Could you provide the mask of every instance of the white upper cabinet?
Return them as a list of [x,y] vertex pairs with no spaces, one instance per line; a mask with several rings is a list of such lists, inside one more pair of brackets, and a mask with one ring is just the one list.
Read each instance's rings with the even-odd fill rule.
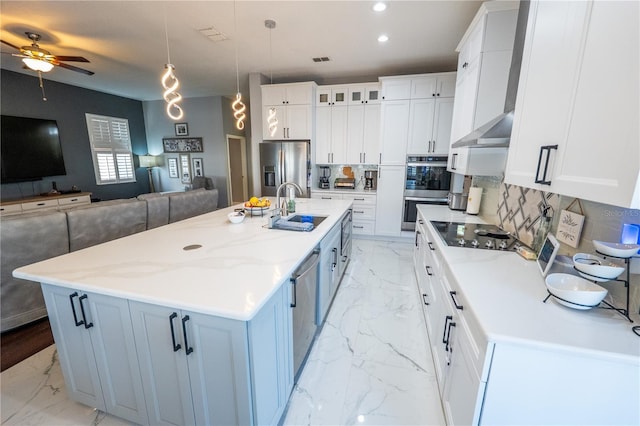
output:
[[380,103],[381,99],[381,91],[379,83],[367,83],[362,85],[356,84],[349,86],[348,94],[349,92],[348,105],[372,104],[376,104]]
[[395,100],[393,101],[383,101],[381,112],[381,148],[380,163],[390,165],[405,165],[406,161],[410,111],[410,102],[403,100]]
[[450,73],[441,73],[401,76],[383,77],[379,78],[382,83],[382,100],[390,101],[391,100],[420,99],[440,97],[453,97],[455,92],[456,72]]
[[313,88],[316,83],[308,83],[292,83],[282,84],[262,85],[262,105],[285,105],[289,104],[294,105],[313,105]]
[[[313,103],[316,85],[312,82],[301,83],[262,85],[262,106],[263,140],[298,139],[312,139],[313,133]],[[277,122],[275,133],[271,135],[268,119],[269,111],[275,111]]]
[[454,99],[450,97],[446,98],[424,99],[412,100],[410,106],[410,124],[407,154],[422,155],[448,155],[450,144],[450,137],[453,109]]
[[348,86],[319,86],[316,92],[316,101],[315,103],[316,107],[346,105],[348,104],[349,92]]
[[627,208],[640,208],[640,184],[639,80],[639,29],[640,2],[583,1],[579,2],[531,2],[514,122],[504,182]]

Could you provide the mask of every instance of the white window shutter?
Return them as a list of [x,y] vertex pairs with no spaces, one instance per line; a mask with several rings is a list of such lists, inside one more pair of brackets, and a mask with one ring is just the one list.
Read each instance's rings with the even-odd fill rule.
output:
[[87,126],[93,158],[95,175],[97,184],[111,184],[129,182],[136,182],[135,175],[129,128],[127,119],[95,115],[86,113]]

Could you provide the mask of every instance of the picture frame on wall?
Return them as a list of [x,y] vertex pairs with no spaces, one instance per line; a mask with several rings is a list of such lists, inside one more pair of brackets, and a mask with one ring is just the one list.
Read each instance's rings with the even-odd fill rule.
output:
[[201,158],[193,158],[192,162],[193,168],[192,167],[194,177],[202,177],[204,176],[203,165],[203,159]]
[[181,182],[185,184],[191,184],[191,173],[190,158],[189,154],[180,154],[180,170]]
[[188,136],[188,125],[185,121],[185,123],[175,123],[175,135],[178,136]]
[[178,178],[179,176],[178,167],[178,163],[177,158],[173,157],[167,159],[168,171],[170,179],[171,178]]
[[202,137],[179,137],[175,138],[163,138],[163,149],[164,153],[198,152],[203,152],[203,142]]

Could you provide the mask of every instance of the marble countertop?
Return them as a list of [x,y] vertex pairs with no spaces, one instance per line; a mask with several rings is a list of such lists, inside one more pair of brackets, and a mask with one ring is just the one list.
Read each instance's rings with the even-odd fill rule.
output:
[[[465,314],[469,311],[477,320],[490,342],[507,342],[581,352],[588,355],[624,361],[640,366],[640,338],[632,332],[631,327],[640,324],[640,315],[631,314],[634,324],[613,310],[601,309],[577,310],[563,306],[550,299],[543,303],[548,294],[544,280],[535,262],[526,260],[516,253],[446,246],[442,238],[436,238],[436,243],[469,305],[465,307]],[[483,223],[481,218],[450,210],[445,206],[418,205],[419,209],[427,220],[454,221],[473,223]],[[439,235],[427,221],[432,234]],[[618,306],[623,307],[623,301],[616,301]]]
[[344,193],[356,195],[376,195],[376,190],[354,189],[336,188],[322,189],[318,188],[311,189],[311,193],[339,193],[344,194]]
[[[267,229],[268,215],[248,215],[241,224],[231,224],[227,217],[238,205],[195,217],[19,268],[13,272],[16,277],[70,288],[82,291],[93,292],[239,320],[250,320],[311,252],[352,204],[351,200],[322,200],[297,198],[296,203],[296,214],[304,213],[329,216],[311,232],[299,232]],[[200,246],[186,251],[186,246]]]

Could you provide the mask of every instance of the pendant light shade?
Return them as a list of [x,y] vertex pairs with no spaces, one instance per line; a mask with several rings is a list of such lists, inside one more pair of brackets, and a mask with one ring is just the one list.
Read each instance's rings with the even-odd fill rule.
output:
[[48,72],[53,69],[53,64],[49,63],[49,62],[38,59],[32,58],[23,58],[22,60],[28,68],[35,71]]

